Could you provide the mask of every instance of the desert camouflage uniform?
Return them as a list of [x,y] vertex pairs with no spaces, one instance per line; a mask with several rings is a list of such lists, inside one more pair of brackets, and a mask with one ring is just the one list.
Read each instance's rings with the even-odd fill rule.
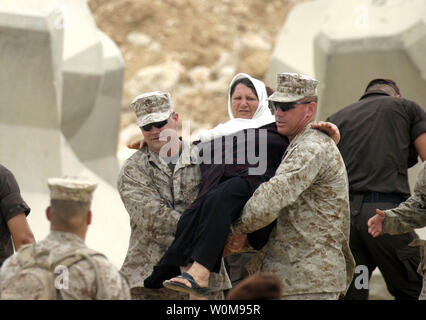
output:
[[259,187],[245,206],[242,217],[232,228],[234,233],[248,233],[267,225],[278,217],[276,228],[272,232],[268,243],[263,249],[265,255],[261,268],[261,272],[271,272],[280,276],[283,282],[283,296],[323,293],[331,293],[344,294],[352,280],[354,269],[354,261],[349,246],[349,230],[350,224],[347,175],[344,163],[334,142],[325,134],[313,129],[308,125],[292,140],[274,177]]
[[[128,278],[132,291],[142,291],[133,289],[144,287],[144,279],[150,275],[154,266],[160,259],[173,241],[178,220],[187,207],[196,199],[201,183],[201,173],[198,165],[192,162],[186,145],[179,159],[173,173],[165,161],[146,147],[138,151],[127,160],[120,171],[118,181],[118,190],[125,206],[130,216],[131,233],[128,251],[121,270]],[[221,291],[232,287],[223,264],[222,265],[220,274],[212,273],[209,282],[209,286],[213,292]],[[169,289],[152,289],[159,292],[160,296],[156,292],[151,295],[157,299],[177,299]]]
[[[421,166],[416,182],[413,195],[404,202],[400,204],[396,209],[385,210],[386,217],[383,223],[383,233],[396,234],[400,234],[412,231],[416,228],[421,228],[426,226],[426,161],[424,161]],[[420,246],[422,261],[417,271],[423,276],[423,287],[419,299],[426,300],[426,241],[424,240],[417,239],[410,243],[410,246]]]
[[[96,274],[94,269],[88,261],[84,259],[72,265],[68,268],[69,276],[68,289],[59,289],[62,300],[86,300],[95,299],[97,294]],[[106,300],[123,299],[130,299],[130,293],[128,284],[124,276],[120,274],[116,267],[111,264],[105,257],[96,255],[92,257],[97,266],[97,271],[99,275],[104,289],[101,298]],[[87,247],[81,238],[72,233],[55,231],[51,231],[47,238],[37,243],[36,248],[36,252],[47,250],[52,253],[52,260],[55,260],[62,256],[66,253]],[[21,268],[18,261],[16,253],[4,262],[0,272],[0,284],[16,274]]]

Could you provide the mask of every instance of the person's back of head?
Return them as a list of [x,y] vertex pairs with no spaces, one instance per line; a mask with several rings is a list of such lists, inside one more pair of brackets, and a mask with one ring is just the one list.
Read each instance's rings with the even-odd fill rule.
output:
[[276,300],[281,298],[282,292],[282,282],[280,277],[273,274],[259,273],[250,276],[239,283],[232,289],[229,292],[226,298],[228,300]]
[[50,221],[53,226],[68,230],[71,232],[77,232],[86,222],[88,214],[90,210],[90,202],[85,202],[65,200],[51,200],[50,205],[50,214],[51,212]]
[[50,206],[47,208],[46,213],[47,217],[51,224],[51,230],[67,232],[76,234],[84,240],[88,225],[91,223],[91,213],[90,209],[93,192],[96,188],[96,184],[90,181],[80,178],[52,178],[48,180],[48,185],[50,192]]
[[381,78],[377,78],[372,80],[368,83],[368,84],[365,90],[365,93],[378,90],[382,91],[394,97],[401,97],[401,95],[400,90],[395,81],[394,81],[390,79]]

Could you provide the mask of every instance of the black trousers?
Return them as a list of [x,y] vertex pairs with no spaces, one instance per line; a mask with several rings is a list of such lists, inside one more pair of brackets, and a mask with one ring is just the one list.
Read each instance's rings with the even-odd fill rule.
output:
[[[234,177],[216,186],[212,191],[208,193],[202,205],[197,208],[184,213],[177,226],[176,240],[172,245],[170,249],[180,253],[179,258],[176,262],[183,266],[191,262],[196,261],[211,271],[219,272],[222,258],[223,249],[230,231],[231,223],[239,217],[244,206],[251,196],[250,189],[247,181],[239,177]],[[193,227],[190,215],[195,218],[197,226]],[[192,235],[187,238],[185,233],[189,230],[187,234]]]
[[[417,272],[417,268],[420,262],[420,252],[418,247],[409,247],[408,244],[419,236],[414,232],[397,235],[383,234],[374,239],[368,232],[368,228],[367,223],[368,219],[375,215],[375,210],[378,209],[384,210],[396,207],[403,199],[399,197],[373,197],[369,196],[366,200],[363,195],[351,195],[351,214],[350,247],[357,266],[363,265],[368,268],[369,279],[377,266],[382,274],[385,282],[390,293],[397,299],[405,300],[410,299],[418,299],[422,286],[422,278]],[[354,278],[344,299],[351,300],[368,300],[369,290],[360,288],[359,283],[357,289],[356,280],[357,276],[361,276],[361,272],[354,274]]]
[[169,278],[180,274],[179,266],[185,266],[190,263],[196,261],[211,271],[218,273],[220,269],[223,250],[229,234],[231,223],[239,217],[244,206],[251,196],[251,191],[248,183],[245,179],[238,177],[233,177],[215,186],[206,196],[202,204],[198,208],[189,209],[184,212],[179,220],[176,231],[175,239],[158,264],[154,267],[154,271],[144,282],[145,287],[152,288],[156,288],[161,287],[161,283]]

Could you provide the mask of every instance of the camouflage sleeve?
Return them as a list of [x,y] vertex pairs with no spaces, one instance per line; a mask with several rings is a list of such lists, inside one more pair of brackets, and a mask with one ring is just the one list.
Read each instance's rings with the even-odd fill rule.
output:
[[412,231],[416,228],[420,228],[426,226],[426,172],[425,161],[423,163],[416,181],[413,195],[410,197],[396,208],[384,211],[386,215],[383,225],[383,233],[396,234],[406,233],[407,232]]
[[102,297],[103,300],[130,300],[131,298],[130,293],[130,289],[127,281],[123,275],[114,267],[114,266],[110,265],[105,267],[105,270],[102,275],[104,290]]
[[173,238],[177,223],[180,217],[180,213],[172,208],[161,196],[155,188],[151,185],[149,177],[139,172],[137,180],[132,177],[134,168],[124,168],[120,174],[118,180],[118,189],[123,203],[129,214],[132,227],[140,228],[146,235],[146,236],[159,244],[169,246],[171,241],[171,237]]
[[292,204],[297,200],[301,193],[311,185],[321,168],[323,159],[322,154],[322,149],[315,145],[314,143],[303,148],[297,147],[290,150],[281,163],[276,172],[275,176],[268,181],[260,185],[253,195],[246,204],[243,210],[242,216],[235,222],[231,229],[234,234],[250,233],[263,227],[269,224],[276,219],[282,209]]

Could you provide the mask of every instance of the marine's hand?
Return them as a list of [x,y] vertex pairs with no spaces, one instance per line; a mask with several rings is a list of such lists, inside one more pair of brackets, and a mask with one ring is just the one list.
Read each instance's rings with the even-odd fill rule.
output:
[[369,219],[367,223],[368,227],[368,232],[374,237],[375,237],[379,236],[382,232],[382,230],[383,222],[385,218],[385,214],[382,210],[376,209],[376,215]]
[[138,141],[127,145],[128,148],[133,149],[139,149],[139,150],[143,148],[145,144],[145,141],[142,139]]
[[337,145],[340,141],[340,132],[338,128],[335,124],[329,122],[319,121],[318,123],[314,123],[312,124],[312,128],[317,129],[324,132],[330,136],[335,142]]
[[245,244],[247,239],[247,235],[245,234],[239,235],[229,234],[228,237],[227,241],[225,245],[223,253],[223,257],[225,257],[230,254],[233,253],[238,252],[243,248]]

